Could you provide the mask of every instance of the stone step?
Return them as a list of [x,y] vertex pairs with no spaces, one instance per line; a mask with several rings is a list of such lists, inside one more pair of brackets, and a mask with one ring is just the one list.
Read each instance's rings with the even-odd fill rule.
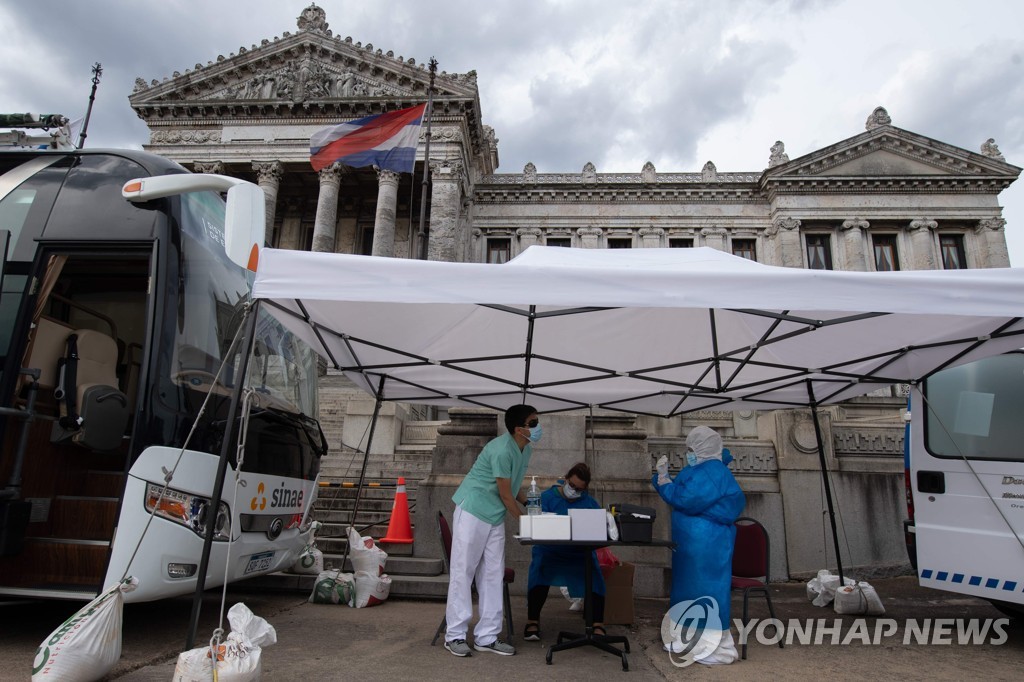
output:
[[[447,598],[448,584],[448,574],[443,574],[434,576],[414,575],[398,575],[387,573],[392,579],[390,598],[436,599],[441,600]],[[309,575],[295,575],[281,572],[252,578],[246,581],[246,585],[264,590],[286,591],[307,595],[312,591],[317,576]]]
[[[441,559],[422,558],[409,555],[396,554],[391,551],[397,545],[382,544],[381,548],[389,554],[385,567],[385,571],[388,575],[415,576],[437,576],[443,573],[443,563]],[[340,566],[343,554],[324,554],[324,569],[334,570]],[[345,561],[345,571],[350,572],[354,571],[350,557]]]

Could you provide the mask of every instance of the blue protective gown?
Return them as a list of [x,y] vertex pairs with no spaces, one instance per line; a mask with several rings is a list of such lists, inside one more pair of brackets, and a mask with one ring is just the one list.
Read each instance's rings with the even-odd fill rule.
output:
[[[571,596],[575,598],[583,597],[585,592],[585,569],[581,553],[588,550],[554,545],[533,545],[528,580],[528,590],[537,585],[567,586]],[[541,508],[543,512],[551,512],[567,516],[570,509],[599,509],[603,507],[585,491],[577,500],[567,500],[562,494],[562,485],[558,484],[545,491],[541,496]],[[597,562],[596,551],[590,550],[591,560],[593,564],[592,589],[594,593],[605,595],[605,582]]]
[[672,538],[677,547],[673,553],[672,570],[671,605],[705,596],[713,597],[717,602],[725,630],[730,622],[730,599],[732,559],[736,532],[734,524],[745,506],[745,497],[727,465],[733,459],[727,450],[723,450],[722,461],[711,459],[684,468],[670,483],[659,486],[655,475],[651,481],[663,500],[672,507]]

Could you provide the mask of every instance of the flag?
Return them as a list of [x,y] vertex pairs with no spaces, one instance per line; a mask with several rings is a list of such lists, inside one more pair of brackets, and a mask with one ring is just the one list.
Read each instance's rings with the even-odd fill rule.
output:
[[398,172],[413,172],[420,131],[426,104],[413,107],[366,117],[323,129],[313,134],[310,139],[310,160],[314,170],[319,171],[335,162],[339,162],[354,167],[374,166]]

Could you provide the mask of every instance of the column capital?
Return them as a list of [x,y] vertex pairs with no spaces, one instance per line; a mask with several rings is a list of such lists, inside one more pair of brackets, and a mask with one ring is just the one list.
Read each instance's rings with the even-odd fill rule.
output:
[[870,226],[869,221],[859,217],[856,217],[842,221],[841,229],[845,231],[850,230],[867,230]]
[[461,161],[454,159],[444,159],[442,160],[433,160],[429,162],[431,176],[431,180],[435,182],[443,181],[452,182],[461,182],[464,168]]
[[539,239],[543,234],[543,230],[539,228],[529,227],[527,228],[518,228],[515,233],[517,238],[521,239],[524,237],[533,237]]
[[933,230],[937,229],[938,225],[937,221],[925,218],[913,219],[908,225],[908,228],[912,231],[922,230],[921,231]]
[[215,160],[213,161],[195,161],[192,163],[194,172],[199,173],[219,174],[224,174],[224,162]]
[[979,234],[987,230],[995,231],[997,232],[1005,230],[1006,220],[999,217],[978,220],[975,232]]
[[592,236],[597,237],[601,236],[603,232],[601,228],[593,227],[581,227],[576,230],[576,234],[581,237],[588,236]]
[[664,228],[656,227],[646,227],[638,229],[638,233],[641,237],[648,236],[655,236],[659,237],[664,236],[665,232]]
[[706,227],[701,229],[700,233],[702,237],[716,236],[724,238],[728,233],[728,229],[721,227]]
[[258,183],[275,183],[280,181],[284,171],[282,162],[277,160],[269,161],[252,161],[252,169],[257,173],[258,179]]
[[331,184],[335,186],[339,186],[342,169],[340,163],[334,163],[318,171],[320,185]]
[[381,169],[378,167],[374,166],[374,170],[376,171],[379,185],[389,185],[398,186],[400,179],[400,173],[386,169]]

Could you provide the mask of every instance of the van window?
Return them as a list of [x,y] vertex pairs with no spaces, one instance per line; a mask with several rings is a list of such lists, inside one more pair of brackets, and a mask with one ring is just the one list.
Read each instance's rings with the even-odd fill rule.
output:
[[925,443],[928,452],[936,457],[993,460],[1024,461],[1024,420],[1021,416],[1024,405],[1024,353],[1016,352],[981,360],[937,373],[925,381],[924,392],[928,402],[919,409],[924,409]]

